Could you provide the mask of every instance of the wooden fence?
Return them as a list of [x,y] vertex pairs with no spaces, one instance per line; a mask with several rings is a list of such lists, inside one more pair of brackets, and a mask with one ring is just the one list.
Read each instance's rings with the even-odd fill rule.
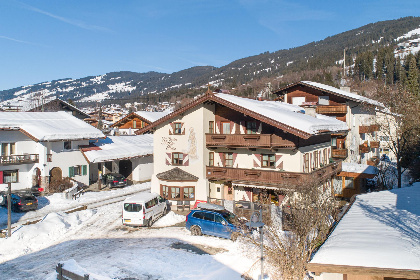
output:
[[67,270],[63,268],[63,264],[59,262],[56,268],[57,276],[57,280],[89,280],[89,274],[85,274],[82,276]]

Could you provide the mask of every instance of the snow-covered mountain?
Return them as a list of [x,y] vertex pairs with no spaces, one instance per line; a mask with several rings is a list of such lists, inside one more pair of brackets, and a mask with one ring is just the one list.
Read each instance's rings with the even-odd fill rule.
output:
[[170,74],[153,72],[143,73],[137,73],[125,71],[119,72],[113,72],[98,76],[92,76],[79,79],[72,79],[68,78],[0,91],[0,106],[20,106],[24,110],[35,106],[52,98],[59,98],[63,100],[71,99],[76,102],[95,102],[107,100],[120,100],[134,101],[143,95],[164,93],[167,97],[192,88],[197,89],[206,88],[209,83],[216,87],[233,88],[259,79],[277,77],[286,73],[310,69],[321,69],[335,65],[340,66],[343,62],[343,50],[346,49],[347,57],[355,57],[358,52],[385,46],[394,46],[397,54],[418,51],[420,28],[420,17],[408,17],[395,20],[374,23],[327,38],[323,40],[287,50],[281,50],[274,52],[267,52],[257,55],[237,60],[223,67],[201,66],[195,67]]

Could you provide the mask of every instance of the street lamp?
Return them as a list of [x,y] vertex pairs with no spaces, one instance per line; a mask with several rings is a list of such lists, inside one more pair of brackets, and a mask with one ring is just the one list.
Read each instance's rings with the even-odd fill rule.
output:
[[253,228],[259,228],[260,232],[261,251],[261,255],[260,259],[261,263],[261,274],[259,278],[259,279],[263,280],[264,279],[263,266],[264,259],[263,250],[263,226],[265,225],[262,221],[262,209],[260,209],[259,212],[254,212],[251,216],[251,222],[247,222],[246,225],[250,228],[251,232]]

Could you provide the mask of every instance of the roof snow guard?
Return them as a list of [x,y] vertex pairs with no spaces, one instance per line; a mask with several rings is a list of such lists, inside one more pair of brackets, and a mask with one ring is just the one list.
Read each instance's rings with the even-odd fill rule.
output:
[[199,178],[177,167],[173,168],[173,169],[163,172],[157,174],[156,177],[161,180],[166,181],[198,181]]

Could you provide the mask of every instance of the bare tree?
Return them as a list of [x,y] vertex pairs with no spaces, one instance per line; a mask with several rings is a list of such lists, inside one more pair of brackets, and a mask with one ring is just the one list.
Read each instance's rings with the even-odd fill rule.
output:
[[420,101],[418,97],[400,86],[386,86],[380,85],[372,98],[378,100],[383,104],[385,108],[376,108],[377,114],[376,122],[380,127],[380,133],[387,140],[386,145],[395,156],[397,173],[397,182],[398,188],[401,188],[402,182],[403,167],[412,164],[416,156],[413,157],[414,148],[419,145],[420,141]]
[[[267,271],[269,272],[271,279],[279,279],[288,280],[303,279],[306,272],[306,265],[314,251],[324,242],[331,227],[333,220],[338,208],[328,184],[320,182],[315,178],[310,178],[314,180],[308,180],[299,187],[288,195],[287,201],[283,206],[283,219],[287,219],[289,231],[285,231],[279,223],[268,223],[264,228],[264,233],[265,237],[263,246],[265,258],[268,264]],[[257,246],[260,246],[258,240],[248,237],[249,241]]]

